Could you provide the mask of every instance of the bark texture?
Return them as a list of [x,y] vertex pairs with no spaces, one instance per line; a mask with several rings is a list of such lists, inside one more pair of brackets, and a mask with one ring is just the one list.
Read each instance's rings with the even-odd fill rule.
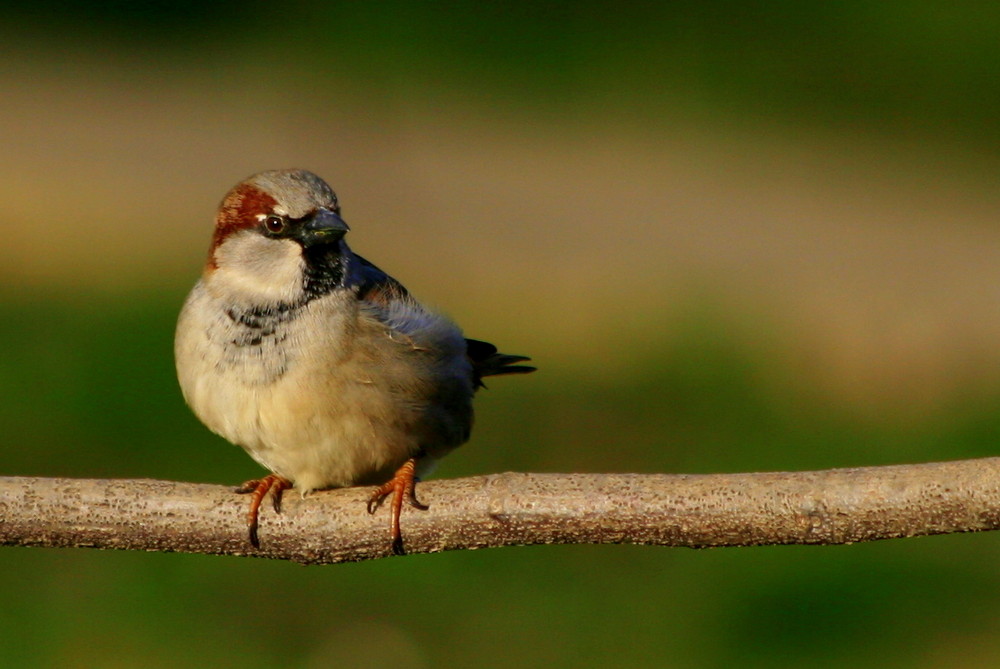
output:
[[[699,548],[775,544],[837,544],[935,534],[1000,529],[1000,457],[952,462],[803,472],[684,475],[636,474],[540,474],[512,473],[419,483],[417,496],[431,507],[427,512],[404,508],[402,523],[406,552],[417,553],[530,544],[571,543],[628,543]],[[289,490],[278,515],[267,502],[261,507],[259,551],[247,541],[245,516],[249,499],[224,486],[147,480],[106,480],[0,477],[0,545],[85,547],[255,556],[314,564],[372,559],[390,556],[388,508],[371,515],[364,511],[370,488],[352,488],[317,492],[304,499]]]

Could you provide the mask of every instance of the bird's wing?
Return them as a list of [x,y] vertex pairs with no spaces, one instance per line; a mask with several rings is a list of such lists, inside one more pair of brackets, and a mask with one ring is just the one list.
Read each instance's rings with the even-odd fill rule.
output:
[[364,258],[355,254],[360,266],[360,280],[358,290],[358,299],[366,301],[383,308],[387,307],[394,301],[409,298],[409,293],[401,283]]
[[[366,302],[382,314],[381,320],[391,327],[405,332],[409,329],[403,325],[399,318],[394,318],[402,304],[409,306],[402,311],[416,310],[424,314],[428,314],[411,296],[402,284],[362,257],[355,255],[360,264],[360,281],[358,285],[358,299]],[[472,366],[474,384],[478,387],[485,387],[482,381],[482,377],[534,372],[536,367],[516,364],[531,359],[524,356],[499,353],[496,346],[484,341],[465,338],[466,354]]]
[[462,341],[460,330],[448,319],[424,308],[406,289],[402,284],[362,257],[355,256],[358,261],[355,274],[357,282],[357,297],[366,313],[400,337],[395,337],[398,341],[409,343],[415,350],[436,352],[445,349],[456,351]]

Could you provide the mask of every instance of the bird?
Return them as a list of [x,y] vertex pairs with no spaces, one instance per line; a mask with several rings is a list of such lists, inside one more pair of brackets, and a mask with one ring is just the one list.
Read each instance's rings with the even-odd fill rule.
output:
[[375,485],[366,507],[371,514],[391,495],[390,536],[392,553],[404,554],[400,517],[403,503],[426,510],[415,495],[415,483],[430,472],[438,460],[468,440],[473,423],[473,397],[486,377],[534,372],[527,356],[501,354],[493,344],[465,337],[453,320],[420,304],[401,283],[349,248],[344,237],[350,232],[334,190],[316,174],[297,168],[255,173],[231,189],[219,205],[204,270],[181,308],[176,329],[174,351],[178,380],[185,402],[208,429],[242,448],[270,473],[239,486],[235,492],[251,495],[246,521],[250,545],[259,548],[259,509],[269,491],[275,512],[279,512],[283,491],[294,488],[303,496],[320,489]]

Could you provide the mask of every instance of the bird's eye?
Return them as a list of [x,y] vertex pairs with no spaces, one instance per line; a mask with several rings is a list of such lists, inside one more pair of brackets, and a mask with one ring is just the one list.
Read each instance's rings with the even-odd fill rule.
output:
[[269,215],[264,220],[264,225],[267,230],[272,233],[280,233],[285,229],[286,223],[285,219],[283,217],[276,215]]

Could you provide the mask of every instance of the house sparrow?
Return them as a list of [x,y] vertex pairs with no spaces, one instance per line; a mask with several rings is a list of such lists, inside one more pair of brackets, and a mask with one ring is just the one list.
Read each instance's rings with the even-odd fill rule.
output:
[[243,448],[271,474],[244,484],[236,491],[252,495],[247,521],[251,543],[258,548],[258,508],[269,490],[277,512],[283,491],[294,486],[303,496],[316,489],[376,484],[367,509],[372,513],[392,494],[391,533],[393,552],[403,552],[399,521],[403,501],[422,509],[414,494],[414,484],[437,460],[469,439],[473,419],[472,398],[485,376],[531,372],[535,368],[517,364],[529,358],[500,354],[492,344],[465,338],[454,322],[421,306],[400,283],[351,250],[343,239],[348,230],[334,191],[316,175],[304,170],[277,170],[255,174],[233,188],[220,204],[206,266],[180,313],[175,340],[176,367],[182,392],[191,409],[209,429]]

